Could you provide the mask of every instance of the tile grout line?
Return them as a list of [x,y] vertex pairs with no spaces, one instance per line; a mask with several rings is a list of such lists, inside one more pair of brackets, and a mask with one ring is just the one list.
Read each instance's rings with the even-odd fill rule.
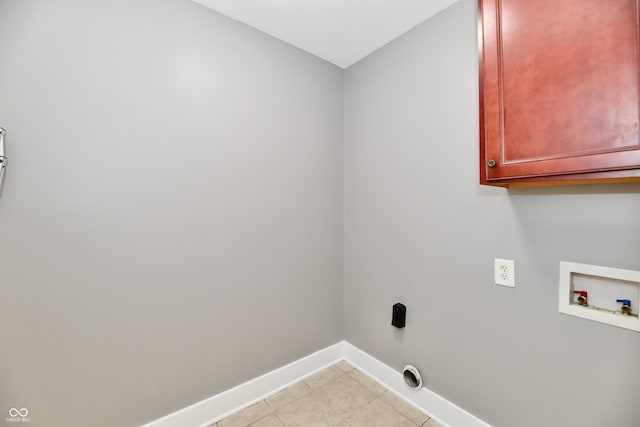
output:
[[[274,393],[255,403],[254,405],[263,402],[269,412],[257,419],[242,427],[250,427],[268,417],[273,416],[281,427],[288,427],[279,414],[279,411],[293,404],[303,398],[311,395],[320,402],[323,402],[339,421],[338,424],[343,424],[350,427],[354,426],[347,420],[377,400],[382,404],[389,408],[392,412],[400,416],[412,425],[419,427],[424,426],[432,418],[420,410],[419,412],[427,418],[419,425],[390,403],[384,400],[383,396],[388,393],[395,394],[382,384],[344,359],[338,362],[328,366],[323,369],[296,382]],[[323,398],[323,394],[317,393],[320,389],[330,384],[334,383],[345,376],[374,398],[363,405],[357,405],[348,413],[344,416],[339,414],[330,403],[330,401]],[[277,409],[268,402],[268,399],[296,386],[303,383],[309,391],[303,394],[295,396],[293,399]],[[312,387],[307,381],[316,375],[330,370],[334,368],[328,376],[337,375],[326,382]],[[365,384],[366,379],[377,385],[383,390],[379,394]],[[350,367],[347,371],[338,366],[338,365],[344,362]],[[352,376],[352,372],[359,372],[364,377]],[[220,427],[220,423],[225,419],[211,425],[210,427]],[[243,411],[239,411],[224,419],[229,418],[242,412]],[[359,377],[361,381],[357,381]]]
[[[352,376],[350,377],[362,386],[372,392],[375,396],[375,400],[379,400],[390,407],[396,412],[405,418],[410,422],[417,427],[422,427],[431,417],[426,414],[423,414],[428,418],[418,425],[410,419],[407,415],[403,413],[388,402],[383,399],[383,396],[389,393],[396,395],[391,390],[384,385],[379,382],[375,379],[352,365],[351,364],[352,368],[349,372],[357,371],[361,373],[368,379],[383,388],[383,390],[380,394],[376,394],[371,390],[364,384],[357,379]],[[417,408],[413,408],[417,410]]]

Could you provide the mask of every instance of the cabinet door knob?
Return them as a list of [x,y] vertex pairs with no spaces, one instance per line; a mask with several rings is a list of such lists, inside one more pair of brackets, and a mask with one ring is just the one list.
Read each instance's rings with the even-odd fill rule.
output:
[[496,166],[496,161],[492,159],[487,162],[488,167],[492,168]]

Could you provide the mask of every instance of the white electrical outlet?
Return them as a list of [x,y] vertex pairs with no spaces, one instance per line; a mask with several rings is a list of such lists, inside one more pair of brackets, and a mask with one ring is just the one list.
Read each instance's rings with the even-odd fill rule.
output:
[[511,287],[515,287],[515,266],[513,260],[494,259],[494,276],[495,284],[498,285]]

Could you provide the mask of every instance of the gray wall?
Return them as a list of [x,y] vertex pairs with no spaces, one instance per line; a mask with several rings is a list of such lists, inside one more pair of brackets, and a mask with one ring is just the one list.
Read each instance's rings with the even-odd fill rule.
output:
[[[556,426],[603,426],[632,427],[640,425],[640,337],[638,333],[559,314],[557,307],[559,261],[564,260],[640,270],[640,184],[509,190],[478,186],[478,126],[476,8],[474,0],[461,1],[345,71],[345,277],[345,334],[348,341],[400,370],[405,362],[415,362],[426,378],[426,386],[497,427]],[[516,260],[516,289],[493,285],[493,257]],[[389,325],[392,304],[400,300],[408,305],[407,328],[401,333]]]
[[8,130],[9,168],[0,207],[0,420],[12,406],[29,408],[33,426],[132,426],[147,422],[337,342],[342,338],[342,196],[343,70],[187,0],[86,1],[76,0],[0,0],[0,125]]

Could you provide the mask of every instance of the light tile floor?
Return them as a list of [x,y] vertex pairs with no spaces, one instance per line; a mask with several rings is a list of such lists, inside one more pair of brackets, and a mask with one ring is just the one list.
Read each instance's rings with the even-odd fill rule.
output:
[[421,412],[345,361],[341,361],[235,414],[212,425],[211,427],[388,427],[441,427],[440,425]]

